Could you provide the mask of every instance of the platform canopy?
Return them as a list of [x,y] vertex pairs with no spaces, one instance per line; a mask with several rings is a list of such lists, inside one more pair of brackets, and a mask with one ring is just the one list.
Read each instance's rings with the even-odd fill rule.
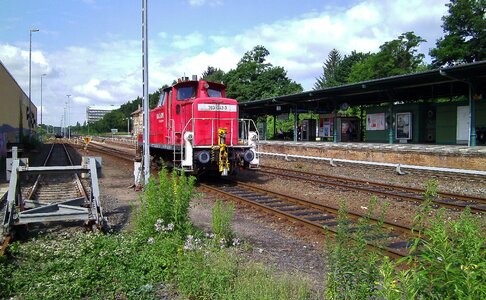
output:
[[440,98],[447,98],[455,96],[464,96],[469,97],[470,87],[473,92],[472,97],[484,97],[486,93],[486,61],[479,62],[438,69],[417,73],[389,77],[323,89],[309,91],[288,95],[240,103],[240,116],[253,118],[265,115],[277,115],[282,113],[311,111],[319,113],[327,113],[332,111],[336,108],[342,108],[348,106],[373,105],[398,101],[409,102]]

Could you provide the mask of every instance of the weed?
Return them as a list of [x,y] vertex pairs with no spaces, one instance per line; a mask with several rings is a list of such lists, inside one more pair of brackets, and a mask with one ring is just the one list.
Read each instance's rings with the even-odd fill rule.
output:
[[238,279],[235,283],[233,293],[230,299],[239,299],[243,300],[250,299],[311,299],[316,296],[312,294],[308,283],[305,278],[296,279],[297,276],[286,275],[278,276],[275,273],[259,264],[251,263],[246,265],[238,275]]
[[358,224],[351,222],[348,218],[344,201],[341,202],[338,220],[339,224],[334,241],[327,239],[326,248],[329,267],[325,296],[328,299],[364,299],[369,295],[374,293],[376,287],[375,283],[378,279],[378,272],[376,265],[380,258],[378,254],[368,250],[365,235],[370,226],[369,217],[371,216],[376,205],[376,198],[368,204],[367,217],[361,220]]
[[215,233],[216,240],[224,241],[225,246],[229,245],[232,241],[234,236],[231,226],[232,224],[234,205],[233,203],[229,203],[218,200],[214,205],[212,212],[212,228],[214,235]]
[[[220,248],[218,244],[202,238],[203,233],[192,228],[188,222],[188,210],[193,188],[193,179],[173,174],[169,177],[164,169],[160,174],[158,185],[153,178],[146,187],[140,205],[136,210],[135,231],[109,235],[76,233],[47,236],[24,243],[14,243],[10,248],[11,260],[0,259],[0,298],[37,299],[149,299],[156,298],[161,283],[174,281],[185,297],[201,299],[247,299],[247,297],[259,299],[305,299],[309,293],[308,287],[299,280],[282,279],[275,277],[262,266],[246,268],[236,254],[238,248]],[[233,211],[232,206],[219,203],[215,219],[218,233],[229,238]],[[255,273],[255,268],[259,270],[257,274],[266,274],[253,278],[246,277]],[[263,286],[265,290],[255,291],[254,286]]]
[[135,214],[135,226],[137,231],[141,232],[148,237],[156,234],[157,228],[153,226],[161,219],[167,224],[173,224],[174,230],[180,232],[183,236],[189,227],[188,220],[189,206],[194,187],[194,177],[187,177],[183,174],[178,176],[174,171],[170,177],[166,169],[162,169],[159,173],[159,182],[157,183],[154,178],[150,177],[149,182],[145,188],[145,192],[143,196],[140,200],[140,205]]

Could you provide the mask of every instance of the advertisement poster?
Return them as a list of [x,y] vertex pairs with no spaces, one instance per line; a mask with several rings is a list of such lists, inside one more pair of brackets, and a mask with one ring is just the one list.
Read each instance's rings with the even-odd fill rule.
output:
[[332,137],[333,134],[332,129],[332,118],[329,117],[331,116],[327,114],[325,115],[320,115],[318,133],[319,137]]
[[409,112],[405,113],[397,113],[396,116],[396,139],[407,139],[407,140],[412,138],[412,129],[411,118],[411,114],[412,113]]
[[366,130],[385,130],[385,113],[378,113],[374,114],[368,114],[366,120]]

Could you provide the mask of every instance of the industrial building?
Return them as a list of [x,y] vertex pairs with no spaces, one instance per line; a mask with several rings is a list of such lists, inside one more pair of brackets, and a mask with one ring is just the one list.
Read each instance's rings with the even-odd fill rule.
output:
[[88,106],[86,109],[86,119],[88,123],[93,123],[101,119],[108,113],[114,110],[119,108],[119,106],[111,105],[109,106]]
[[31,135],[35,135],[37,126],[37,108],[25,93],[12,75],[0,60],[0,107],[2,108],[0,111],[0,157],[6,157],[7,144],[19,143],[23,141],[23,138]]

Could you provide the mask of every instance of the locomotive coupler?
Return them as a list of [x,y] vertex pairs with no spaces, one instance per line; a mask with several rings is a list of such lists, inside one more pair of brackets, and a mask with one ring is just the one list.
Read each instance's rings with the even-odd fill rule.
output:
[[222,176],[227,176],[229,171],[229,166],[228,155],[227,146],[225,142],[227,132],[227,128],[219,128],[218,131],[218,138],[219,152],[220,150],[219,157],[219,172],[220,170]]

